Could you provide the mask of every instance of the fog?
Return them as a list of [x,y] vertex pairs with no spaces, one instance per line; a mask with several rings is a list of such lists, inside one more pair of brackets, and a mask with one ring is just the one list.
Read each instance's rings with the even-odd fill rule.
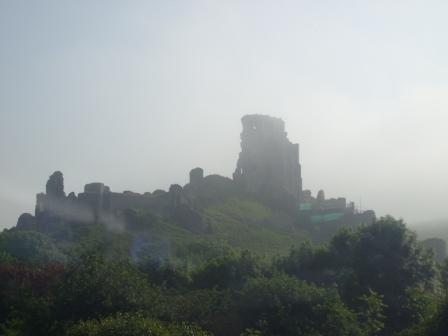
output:
[[299,144],[304,188],[313,190],[324,189],[328,197],[344,196],[366,209],[374,209],[378,215],[391,214],[413,223],[448,217],[446,194],[448,187],[448,113],[448,47],[445,41],[448,28],[447,1],[160,1],[0,1],[0,227],[12,227],[21,212],[34,212],[35,194],[44,190],[47,177],[57,169],[64,173],[66,191],[80,192],[86,182],[103,181],[114,191],[132,190],[138,192],[166,189],[173,183],[186,184],[190,169],[199,166],[208,174],[215,173],[230,177],[236,165],[239,148],[242,115],[255,113],[267,114],[284,119],[290,140]]

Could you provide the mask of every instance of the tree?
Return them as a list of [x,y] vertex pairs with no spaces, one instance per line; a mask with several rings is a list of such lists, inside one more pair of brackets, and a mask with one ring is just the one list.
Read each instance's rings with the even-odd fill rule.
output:
[[166,325],[157,320],[151,319],[140,314],[124,314],[118,313],[118,314],[97,320],[93,319],[79,322],[69,327],[65,336],[153,336],[207,336],[209,334],[197,327],[185,324],[170,324]]
[[279,275],[272,278],[261,278],[251,279],[241,291],[239,311],[245,322],[244,327],[258,330],[264,335],[332,335],[336,336],[349,335],[361,335],[361,330],[358,325],[356,315],[343,304],[336,290],[319,288],[315,286],[285,275]]
[[358,317],[364,336],[372,336],[379,335],[384,328],[384,324],[385,320],[384,310],[386,306],[383,303],[383,297],[380,295],[372,291],[370,291],[359,298]]
[[6,335],[48,335],[52,324],[52,302],[54,290],[60,280],[64,271],[64,265],[57,263],[50,263],[39,266],[27,264],[15,261],[10,261],[6,262],[0,262],[0,330]]
[[[422,320],[429,301],[425,299],[426,293],[430,294],[434,284],[436,273],[435,264],[431,253],[418,242],[415,234],[407,229],[404,223],[400,220],[396,220],[391,217],[381,219],[373,224],[362,228],[356,233],[356,242],[354,246],[352,266],[355,272],[360,292],[364,292],[368,289],[372,289],[384,297],[385,313],[388,318],[387,325],[388,329],[397,331]],[[416,299],[420,304],[413,305]],[[412,305],[412,309],[408,308]]]
[[211,288],[215,287],[219,289],[232,288],[238,288],[242,286],[249,277],[253,277],[260,274],[260,267],[257,259],[248,251],[243,251],[240,255],[230,254],[220,257],[211,260],[193,274],[193,285],[198,288]]
[[384,311],[386,318],[385,326],[389,332],[401,330],[422,320],[425,313],[430,307],[428,298],[433,290],[437,272],[432,254],[418,242],[415,234],[407,229],[404,223],[391,217],[384,217],[370,225],[361,227],[355,231],[345,229],[339,232],[329,243],[326,247],[314,248],[309,245],[303,245],[297,250],[293,250],[289,256],[276,262],[276,268],[301,279],[312,281],[317,284],[327,286],[335,285],[345,302],[355,309],[359,308],[359,299],[369,291],[373,291],[383,297]]
[[106,260],[103,256],[89,252],[86,252],[67,266],[67,271],[64,275],[56,294],[55,315],[58,320],[75,320],[94,318],[120,312],[133,312],[143,309],[151,311],[156,307],[158,292],[147,283],[145,276],[126,260]]
[[42,233],[34,231],[19,231],[11,229],[13,230],[6,230],[0,234],[0,253],[7,254],[20,261],[31,263],[37,265],[52,262],[66,262],[66,256],[61,251],[53,242],[49,237]]

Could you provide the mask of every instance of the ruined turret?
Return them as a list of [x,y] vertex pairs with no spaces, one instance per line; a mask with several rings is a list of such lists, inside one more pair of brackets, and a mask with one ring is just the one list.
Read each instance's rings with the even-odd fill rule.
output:
[[319,190],[317,196],[317,202],[319,203],[323,203],[325,200],[325,194],[324,190]]
[[51,213],[58,212],[65,200],[64,184],[64,180],[62,172],[56,171],[48,178],[46,185],[46,193],[40,193],[36,195],[36,199],[35,216],[42,216],[43,213],[47,213],[47,215]]
[[233,175],[233,180],[247,191],[264,197],[268,199],[275,199],[292,203],[298,203],[302,188],[301,169],[299,162],[299,145],[291,143],[288,139],[284,123],[281,119],[263,115],[247,115],[242,118],[243,130],[241,134],[241,150],[237,164],[237,167]]
[[46,194],[48,197],[55,198],[64,198],[65,196],[64,187],[64,183],[63,174],[59,171],[55,171],[49,178],[46,184]]
[[169,189],[170,206],[173,208],[180,206],[183,202],[182,196],[182,192],[183,190],[181,186],[177,184],[172,184]]
[[204,171],[203,169],[198,167],[199,168],[195,168],[190,171],[190,184],[194,185],[198,185],[200,184],[204,177]]

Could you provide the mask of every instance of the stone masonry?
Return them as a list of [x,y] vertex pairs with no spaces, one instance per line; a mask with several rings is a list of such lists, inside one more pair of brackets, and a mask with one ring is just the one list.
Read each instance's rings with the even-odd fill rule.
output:
[[285,126],[283,120],[273,117],[262,115],[247,115],[242,118],[243,130],[241,134],[241,150],[237,164],[237,167],[233,175],[234,181],[241,186],[248,192],[266,197],[289,198],[295,203],[298,203],[302,188],[301,167],[299,163],[299,145],[290,142],[285,131]]

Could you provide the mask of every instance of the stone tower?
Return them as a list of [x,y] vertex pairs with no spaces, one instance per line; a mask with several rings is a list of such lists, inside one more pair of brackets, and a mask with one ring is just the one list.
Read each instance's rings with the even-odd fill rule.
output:
[[247,115],[242,118],[243,130],[241,134],[241,150],[237,164],[237,167],[233,175],[234,181],[243,187],[247,191],[269,198],[275,198],[279,200],[284,200],[289,198],[291,204],[297,204],[302,190],[301,167],[299,163],[299,145],[291,143],[288,139],[284,123],[281,119],[263,115]]
[[46,194],[48,197],[57,198],[64,198],[65,196],[64,187],[64,183],[63,174],[59,171],[55,171],[49,178],[46,185]]

